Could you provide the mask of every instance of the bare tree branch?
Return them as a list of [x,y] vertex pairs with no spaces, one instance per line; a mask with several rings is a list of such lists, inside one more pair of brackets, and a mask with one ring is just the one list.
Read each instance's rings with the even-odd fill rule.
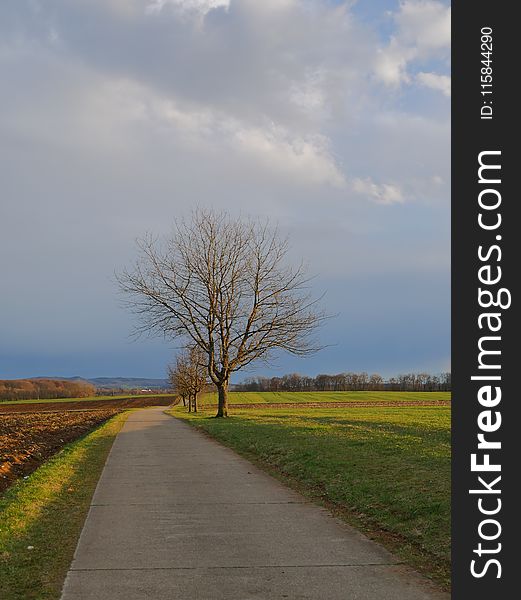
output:
[[190,220],[177,222],[174,235],[163,243],[148,235],[139,242],[140,256],[133,269],[122,271],[117,277],[121,290],[127,294],[129,307],[142,320],[139,330],[162,334],[172,338],[181,337],[204,354],[208,375],[219,391],[218,416],[227,416],[227,391],[230,375],[257,360],[268,360],[275,350],[283,350],[298,356],[306,356],[322,348],[312,337],[317,328],[327,317],[319,307],[320,299],[314,299],[308,291],[309,281],[302,263],[295,268],[287,264],[288,242],[269,226],[268,222],[234,219],[226,213],[199,209],[193,212]]

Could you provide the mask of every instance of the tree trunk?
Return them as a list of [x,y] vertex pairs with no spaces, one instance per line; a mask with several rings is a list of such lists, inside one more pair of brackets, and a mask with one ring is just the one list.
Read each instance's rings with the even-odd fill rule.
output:
[[216,417],[228,417],[228,381],[225,381],[217,386],[218,390],[218,409]]
[[197,394],[196,392],[193,396],[193,402],[194,412],[197,412]]

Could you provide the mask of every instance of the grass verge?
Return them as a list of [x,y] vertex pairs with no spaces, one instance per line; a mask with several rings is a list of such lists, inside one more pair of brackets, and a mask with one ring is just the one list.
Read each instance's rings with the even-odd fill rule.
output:
[[450,407],[305,408],[277,409],[236,409],[228,420],[211,418],[214,410],[188,414],[179,406],[171,412],[235,450],[308,497],[326,506],[338,515],[384,545],[406,562],[433,579],[446,590],[450,584]]
[[59,599],[66,572],[70,564],[88,509],[90,501],[111,446],[128,413],[122,413],[111,419],[82,438],[66,446],[27,478],[16,483],[0,497],[0,599],[5,600],[54,600]]

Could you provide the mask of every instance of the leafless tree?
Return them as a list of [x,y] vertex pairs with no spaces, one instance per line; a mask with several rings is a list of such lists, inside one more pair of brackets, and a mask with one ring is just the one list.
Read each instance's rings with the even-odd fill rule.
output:
[[188,397],[188,391],[183,382],[182,377],[178,369],[177,360],[175,365],[168,365],[167,369],[168,377],[169,382],[172,389],[181,399],[185,408]]
[[370,376],[369,381],[369,388],[372,390],[379,390],[383,389],[383,383],[384,383],[383,379],[381,375],[377,373],[374,373]]
[[305,356],[320,349],[311,336],[325,317],[308,290],[308,279],[302,264],[295,268],[287,264],[288,244],[269,224],[254,220],[234,219],[226,213],[207,210],[196,210],[189,221],[178,221],[172,236],[162,243],[149,235],[139,242],[140,257],[132,270],[125,270],[117,276],[121,289],[129,295],[129,305],[142,319],[141,331],[158,332],[170,337],[181,337],[202,350],[206,358],[208,374],[218,391],[218,418],[228,415],[228,387],[231,374],[259,360],[268,360],[278,348],[295,355]]
[[206,386],[208,377],[205,356],[199,347],[195,346],[186,350],[177,356],[176,362],[174,366],[169,366],[168,371],[169,380],[178,395],[182,398],[184,407],[186,404],[188,400],[188,410],[197,412],[198,406],[198,399],[200,392],[204,390]]

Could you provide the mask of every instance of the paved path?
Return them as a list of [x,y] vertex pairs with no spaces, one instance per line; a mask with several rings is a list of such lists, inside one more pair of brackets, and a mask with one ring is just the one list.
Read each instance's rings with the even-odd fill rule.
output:
[[132,412],[116,439],[98,485],[64,588],[62,600],[274,600],[279,598],[325,600],[436,600],[449,598],[434,591],[426,581],[397,564],[397,560],[382,548],[256,468],[252,464],[178,420],[163,413],[164,407]]

